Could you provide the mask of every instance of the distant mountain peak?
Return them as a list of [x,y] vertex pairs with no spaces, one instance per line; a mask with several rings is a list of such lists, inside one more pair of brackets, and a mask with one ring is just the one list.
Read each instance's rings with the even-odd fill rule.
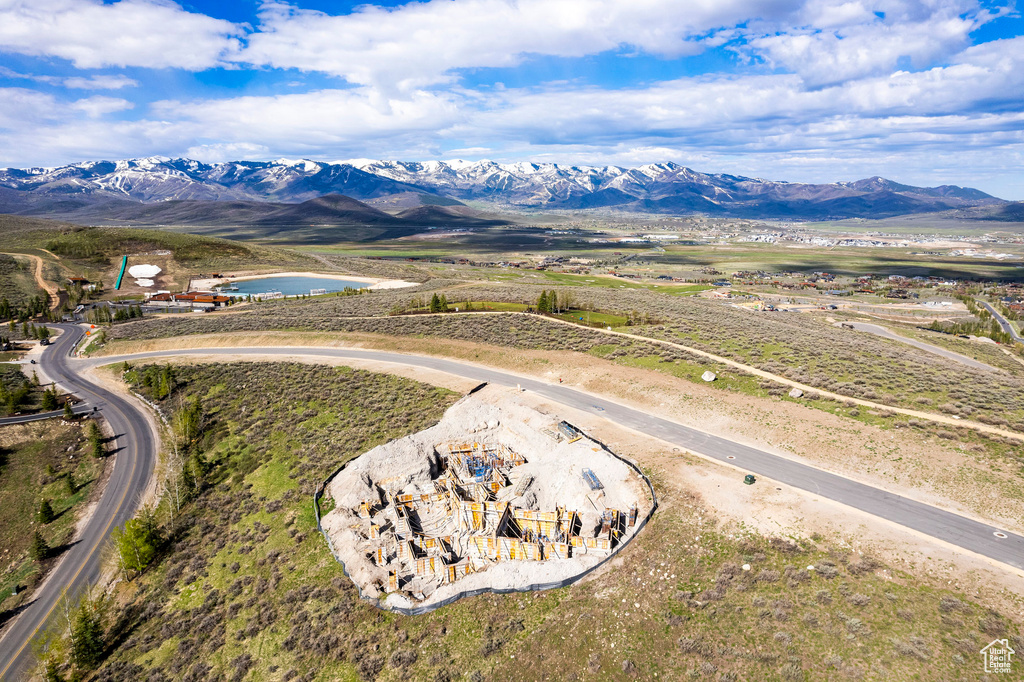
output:
[[[877,176],[851,182],[809,184],[700,172],[671,161],[644,164],[635,167],[570,165],[530,161],[503,163],[487,159],[473,161],[462,159],[415,161],[356,159],[335,163],[283,157],[274,161],[233,161],[208,165],[191,159],[156,156],[114,161],[88,161],[55,168],[0,169],[0,186],[18,191],[9,210],[31,211],[47,202],[44,197],[91,197],[92,201],[123,199],[152,203],[172,200],[267,201],[296,204],[338,194],[360,201],[392,197],[435,196],[434,204],[472,200],[517,209],[570,210],[601,209],[672,213],[703,213],[758,218],[819,219],[850,217],[882,217],[906,213],[943,211],[952,208],[1002,205],[1002,201],[975,189],[949,185],[927,188],[908,186]],[[416,210],[413,215],[442,216],[445,211]]]

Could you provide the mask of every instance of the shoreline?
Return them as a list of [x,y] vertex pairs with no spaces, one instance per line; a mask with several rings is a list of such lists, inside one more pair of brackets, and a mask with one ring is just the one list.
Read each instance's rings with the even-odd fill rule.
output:
[[378,290],[410,287],[419,285],[420,283],[401,280],[391,280],[353,275],[346,275],[331,273],[299,272],[277,272],[260,274],[242,275],[231,277],[192,279],[190,283],[190,290],[210,290],[219,285],[231,282],[246,281],[279,277],[304,277],[329,279],[362,283],[368,284],[367,289]]

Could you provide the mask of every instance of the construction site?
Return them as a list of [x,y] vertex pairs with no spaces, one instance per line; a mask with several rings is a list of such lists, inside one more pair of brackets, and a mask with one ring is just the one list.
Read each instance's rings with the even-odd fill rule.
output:
[[539,585],[557,585],[600,563],[637,531],[653,503],[647,484],[635,470],[569,423],[523,404],[515,391],[489,387],[454,404],[435,427],[377,447],[354,460],[328,483],[327,492],[336,505],[321,522],[331,541],[333,550],[365,597],[384,599],[386,606],[404,608],[435,604],[465,592],[487,589],[524,589]]

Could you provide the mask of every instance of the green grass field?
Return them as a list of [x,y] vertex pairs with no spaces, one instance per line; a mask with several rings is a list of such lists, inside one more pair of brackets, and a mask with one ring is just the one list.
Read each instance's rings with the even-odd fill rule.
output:
[[1024,280],[1024,267],[1019,259],[1001,261],[942,255],[914,255],[913,251],[923,251],[923,249],[879,248],[793,248],[771,244],[744,243],[739,244],[690,246],[668,244],[664,253],[645,255],[643,259],[657,265],[684,267],[708,266],[728,274],[736,271],[801,272],[814,272],[821,271],[844,275],[874,274],[879,275],[900,274],[906,276],[938,276],[959,279],[982,278],[1016,280]]

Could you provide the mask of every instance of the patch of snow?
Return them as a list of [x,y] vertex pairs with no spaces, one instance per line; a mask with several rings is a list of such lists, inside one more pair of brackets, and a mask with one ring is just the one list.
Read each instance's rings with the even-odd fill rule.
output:
[[128,270],[128,272],[131,277],[138,279],[140,278],[149,279],[156,277],[163,270],[159,266],[144,264],[131,266]]

